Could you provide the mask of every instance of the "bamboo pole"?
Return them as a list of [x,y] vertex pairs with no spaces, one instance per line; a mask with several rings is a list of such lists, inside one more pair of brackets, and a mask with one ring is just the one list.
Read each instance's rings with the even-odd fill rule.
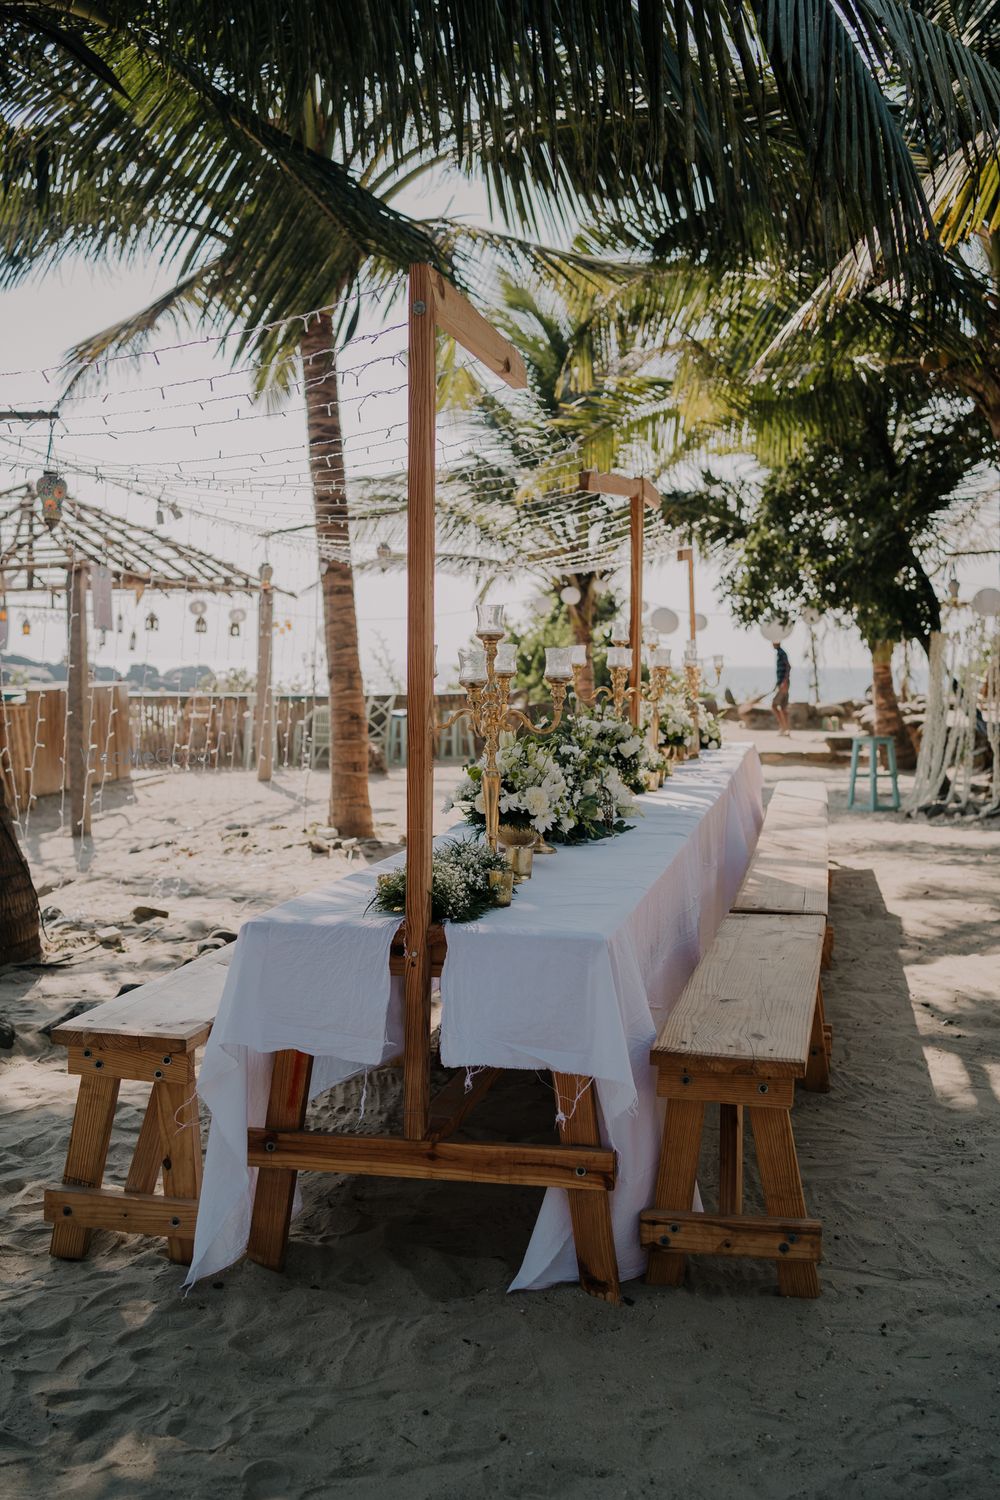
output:
[[630,498],[630,572],[631,592],[630,615],[630,642],[632,650],[631,693],[629,711],[632,724],[638,727],[641,717],[642,656],[643,564],[644,534],[644,500],[641,491]]
[[71,833],[75,838],[91,834],[90,782],[93,770],[91,744],[92,712],[92,695],[89,675],[86,606],[89,566],[84,562],[76,562],[69,569],[68,587],[69,603],[69,651],[66,710],[69,717],[66,736],[71,812]]
[[273,694],[271,688],[273,637],[273,591],[270,584],[270,568],[266,563],[261,569],[262,583],[258,603],[258,629],[256,703],[257,781],[268,782],[272,779],[274,733]]
[[429,1130],[431,977],[426,938],[431,916],[433,793],[433,712],[436,366],[436,319],[431,270],[420,263],[411,267],[409,282],[407,610],[407,760],[405,954],[404,993],[404,1136],[410,1139],[424,1138]]

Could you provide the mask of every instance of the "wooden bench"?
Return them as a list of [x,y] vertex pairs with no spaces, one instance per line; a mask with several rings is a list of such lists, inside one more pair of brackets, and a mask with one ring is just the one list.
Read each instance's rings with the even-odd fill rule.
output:
[[824,922],[823,967],[830,967],[834,933],[828,917],[829,881],[829,860],[827,814],[827,787],[804,781],[786,780],[778,783],[771,796],[755,852],[731,911],[735,913],[784,914],[820,916]]
[[[190,1263],[201,1180],[202,1154],[195,1081],[195,1050],[208,1039],[225,982],[232,946],[208,952],[174,972],[152,980],[53,1029],[52,1040],[69,1048],[68,1072],[80,1078],[62,1187],[44,1192],[44,1218],[53,1226],[49,1253],[66,1260],[85,1257],[93,1229],[166,1236],[169,1258],[177,1263]],[[103,1177],[121,1080],[147,1081],[152,1087],[124,1189],[103,1187]],[[162,1175],[163,1192],[155,1191]]]
[[[640,1239],[649,1252],[647,1281],[673,1286],[682,1282],[687,1253],[773,1258],[777,1262],[779,1289],[786,1296],[813,1297],[820,1295],[816,1264],[821,1258],[821,1224],[807,1217],[790,1118],[796,1079],[819,1091],[829,1088],[829,1053],[824,1027],[820,974],[824,926],[818,916],[729,915],[661,1030],[651,1053],[659,1094],[668,1099],[654,1204],[640,1215]],[[720,1105],[718,1213],[693,1212],[705,1108],[710,1102]],[[753,1134],[767,1216],[743,1212],[743,1140],[744,1110]]]

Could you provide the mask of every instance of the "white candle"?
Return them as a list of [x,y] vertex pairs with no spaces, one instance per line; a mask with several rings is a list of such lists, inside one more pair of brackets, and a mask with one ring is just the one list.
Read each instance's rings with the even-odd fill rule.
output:
[[567,681],[572,677],[571,651],[569,647],[550,646],[545,648],[545,678],[552,682]]

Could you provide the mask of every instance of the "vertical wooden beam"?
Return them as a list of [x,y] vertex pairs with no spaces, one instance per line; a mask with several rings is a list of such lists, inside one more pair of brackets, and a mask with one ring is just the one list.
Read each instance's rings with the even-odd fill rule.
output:
[[[613,1232],[609,1193],[570,1192],[568,1196],[581,1287],[591,1295],[615,1305],[621,1304],[619,1273]],[[552,1073],[561,1116],[558,1127],[561,1141],[567,1145],[601,1145],[594,1080],[573,1074]]]
[[426,1136],[429,1129],[431,976],[426,937],[431,915],[434,714],[432,709],[434,624],[436,357],[436,315],[431,271],[425,264],[412,266],[409,281],[407,619],[407,745],[406,870],[404,1014],[404,1137],[417,1140]]
[[[119,1080],[97,1072],[81,1075],[63,1178],[64,1186],[101,1187],[119,1091]],[[91,1230],[76,1223],[70,1214],[54,1223],[49,1254],[64,1259],[82,1259],[90,1246]]]
[[89,835],[91,831],[90,786],[93,771],[92,736],[92,693],[89,675],[86,606],[89,568],[84,561],[72,565],[69,571],[69,627],[67,699],[68,722],[66,739],[71,810],[71,832],[74,837]]
[[[284,1265],[298,1170],[281,1168],[269,1168],[258,1172],[247,1252],[248,1258],[270,1269],[281,1270]],[[305,1122],[313,1064],[313,1056],[292,1050],[282,1050],[274,1055],[265,1126],[270,1130],[301,1130]]]
[[641,717],[642,639],[644,516],[644,502],[641,490],[630,499],[630,572],[631,576],[630,641],[633,654],[631,680],[630,717],[633,725],[638,725]]
[[274,730],[273,718],[272,667],[273,633],[273,592],[266,578],[259,593],[258,613],[257,679],[256,694],[256,734],[257,780],[270,781],[272,777]]

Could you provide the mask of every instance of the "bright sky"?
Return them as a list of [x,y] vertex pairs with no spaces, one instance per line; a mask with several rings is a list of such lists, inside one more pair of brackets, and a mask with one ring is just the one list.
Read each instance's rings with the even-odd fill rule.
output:
[[[277,583],[298,597],[279,601],[274,673],[282,686],[311,684],[314,655],[322,662],[315,551],[310,539],[302,395],[293,395],[277,413],[249,402],[247,374],[233,374],[224,346],[202,345],[115,365],[93,396],[65,405],[65,423],[55,431],[54,459],[88,465],[119,480],[72,477],[71,493],[148,527],[156,524],[157,494],[166,493],[183,507],[179,521],[166,510],[163,531],[254,572],[267,554]],[[173,276],[153,262],[110,271],[72,263],[43,280],[0,295],[0,370],[28,373],[60,363],[70,345],[141,307],[172,284]],[[404,371],[392,357],[405,346],[404,306],[398,301],[368,306],[360,331],[367,336],[346,355],[342,394],[350,466],[366,472],[378,461],[403,463]],[[162,668],[199,661],[220,669],[254,666],[255,634],[252,615],[238,640],[230,637],[228,611],[246,600],[209,600],[207,635],[196,635],[186,601],[147,595],[138,606],[122,595],[123,632],[112,632],[96,660],[125,672],[138,659]],[[359,574],[357,588],[363,666],[371,689],[385,687],[388,663],[402,679],[405,654],[404,586],[399,572]],[[703,656],[723,653],[728,667],[759,668],[763,688],[772,670],[771,651],[757,632],[738,628],[717,596],[715,568],[699,564],[697,605],[709,622],[699,641]],[[458,648],[473,628],[473,581],[439,573],[436,600],[440,685],[453,681]],[[38,475],[48,439],[47,425],[0,424],[0,490]],[[57,660],[65,650],[63,610],[31,608],[31,637],[21,637],[22,600],[13,600],[10,652]],[[0,408],[46,407],[60,388],[57,379],[31,373],[0,374]],[[446,181],[408,207],[425,215],[460,211],[471,220],[485,218],[485,203],[476,189]],[[645,599],[686,610],[685,568],[672,561],[646,570]],[[819,628],[823,666],[864,668],[867,656],[858,637],[823,623]],[[538,584],[524,574],[496,584],[490,597],[508,600],[522,618]],[[998,581],[996,559],[963,562],[958,569],[964,598],[976,587]],[[788,645],[791,658],[805,666],[806,631],[800,623]],[[171,344],[197,335],[165,327],[155,344]],[[159,633],[148,635],[142,623],[152,604],[161,621]],[[304,530],[265,542],[260,532],[302,525]],[[21,468],[14,467],[12,441],[21,441]],[[136,629],[139,649],[131,655],[127,637]],[[211,489],[225,475],[226,491]],[[192,488],[195,473],[208,483]],[[129,493],[130,482],[146,493]]]

